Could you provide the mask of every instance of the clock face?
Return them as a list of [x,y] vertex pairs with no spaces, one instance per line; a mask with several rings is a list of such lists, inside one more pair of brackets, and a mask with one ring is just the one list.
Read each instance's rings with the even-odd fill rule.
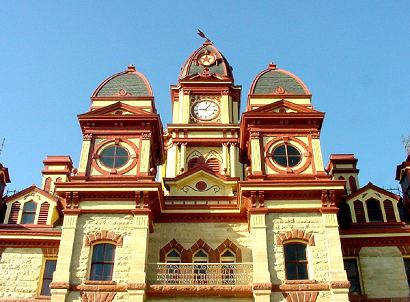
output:
[[219,113],[219,108],[218,104],[210,100],[203,100],[197,102],[193,104],[192,109],[192,114],[196,119],[208,121],[213,119],[217,117]]

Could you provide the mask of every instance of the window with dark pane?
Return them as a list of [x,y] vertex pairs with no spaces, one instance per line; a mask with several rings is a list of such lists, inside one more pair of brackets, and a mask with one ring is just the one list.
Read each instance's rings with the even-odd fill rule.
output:
[[308,279],[308,275],[307,264],[308,264],[306,254],[306,245],[302,243],[289,243],[284,246],[286,276],[287,280],[301,280]]
[[53,278],[53,274],[56,268],[56,260],[46,260],[45,265],[44,273],[43,274],[41,290],[40,295],[45,296],[51,296],[50,287]]
[[347,274],[347,277],[350,283],[349,293],[360,294],[361,294],[360,280],[358,267],[357,263],[357,259],[344,259],[344,268]]
[[27,202],[24,204],[21,222],[23,224],[33,224],[35,219],[36,213],[37,205],[35,202],[29,201],[31,202]]
[[113,145],[111,146],[104,148],[100,154],[100,160],[102,164],[109,168],[119,168],[123,166],[128,162],[129,158],[129,154],[127,150],[123,147],[119,145]]
[[403,259],[405,267],[405,268],[407,279],[407,281],[410,288],[410,258],[405,258]]
[[93,249],[91,269],[90,280],[108,281],[112,280],[112,276],[114,264],[115,250],[115,246],[111,244],[96,244]]
[[194,266],[194,280],[196,284],[207,284],[207,273],[208,267],[206,263],[208,263],[208,254],[203,251],[204,250],[200,250],[195,253],[193,257],[193,262],[197,264],[195,265]]
[[369,221],[370,222],[383,222],[383,218],[381,210],[379,201],[374,199],[371,199],[366,202]]
[[284,144],[275,148],[272,155],[275,162],[279,165],[287,168],[289,167],[293,167],[299,164],[301,160],[301,154],[298,149],[288,144]]

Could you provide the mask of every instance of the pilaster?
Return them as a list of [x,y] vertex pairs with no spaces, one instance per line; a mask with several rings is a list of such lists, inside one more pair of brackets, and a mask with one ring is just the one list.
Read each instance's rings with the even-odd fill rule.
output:
[[271,283],[268,262],[267,245],[266,222],[266,211],[260,211],[254,212],[251,210],[249,214],[250,216],[250,230],[252,249],[253,273],[253,294],[255,302],[269,302],[271,293]]
[[250,142],[251,146],[251,154],[252,170],[252,174],[255,175],[261,175],[262,173],[262,164],[261,159],[263,158],[261,155],[260,137],[259,132],[252,132],[251,134],[251,138]]
[[75,239],[75,233],[77,224],[78,216],[78,212],[72,209],[73,213],[65,213],[62,229],[58,257],[56,270],[53,276],[53,281],[51,284],[51,302],[65,302],[69,291],[70,278],[71,264],[72,260],[73,250]]
[[223,143],[222,146],[222,170],[224,174],[228,169],[228,143]]
[[344,269],[342,252],[341,251],[341,246],[338,228],[337,217],[335,213],[325,213],[322,214],[325,230],[325,237],[327,248],[328,253],[329,275],[332,296],[334,302],[343,301],[349,301],[348,296],[349,288],[349,284],[346,273]]
[[150,168],[151,150],[151,133],[144,133],[142,138],[141,145],[141,150],[140,155],[141,153],[140,160],[140,173],[147,174],[148,174]]
[[134,220],[132,234],[132,244],[130,247],[133,252],[132,259],[130,263],[130,270],[128,282],[128,289],[129,297],[128,301],[133,302],[142,302],[145,298],[145,285],[146,275],[145,270],[147,258],[149,227],[149,209],[145,212],[136,211],[134,214]]
[[84,134],[83,137],[82,149],[81,150],[79,165],[78,170],[78,175],[85,175],[87,167],[91,145],[92,134]]
[[181,143],[180,150],[180,162],[181,172],[185,172],[187,171],[186,154],[186,147],[187,143]]

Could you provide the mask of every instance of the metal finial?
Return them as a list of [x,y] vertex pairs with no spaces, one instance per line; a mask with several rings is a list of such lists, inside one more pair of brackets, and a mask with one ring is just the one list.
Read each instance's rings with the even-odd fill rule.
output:
[[204,42],[212,43],[212,41],[199,29],[197,29],[198,32],[197,33],[200,37],[206,39],[206,41]]

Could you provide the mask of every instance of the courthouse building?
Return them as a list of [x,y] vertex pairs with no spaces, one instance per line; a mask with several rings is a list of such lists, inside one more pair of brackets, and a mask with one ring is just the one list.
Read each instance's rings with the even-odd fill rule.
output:
[[[326,166],[322,158],[320,136],[324,113],[313,107],[309,88],[294,74],[270,64],[255,77],[246,98],[246,111],[241,113],[241,86],[236,85],[231,67],[225,56],[207,39],[183,64],[176,84],[170,86],[172,123],[164,127],[158,114],[153,92],[147,78],[132,65],[102,81],[91,95],[91,106],[88,112],[78,115],[82,136],[79,164],[75,168],[69,156],[48,156],[44,161],[42,187],[31,186],[13,195],[3,197],[3,222],[0,226],[0,301],[42,302],[163,301],[189,302],[204,301],[260,302],[383,301],[408,300],[409,286],[406,271],[410,266],[410,230],[404,221],[409,203],[410,157],[397,168],[397,178],[407,195],[403,199],[373,184],[359,185],[357,159],[351,154],[333,154]],[[0,166],[0,193],[10,180],[7,169]]]

